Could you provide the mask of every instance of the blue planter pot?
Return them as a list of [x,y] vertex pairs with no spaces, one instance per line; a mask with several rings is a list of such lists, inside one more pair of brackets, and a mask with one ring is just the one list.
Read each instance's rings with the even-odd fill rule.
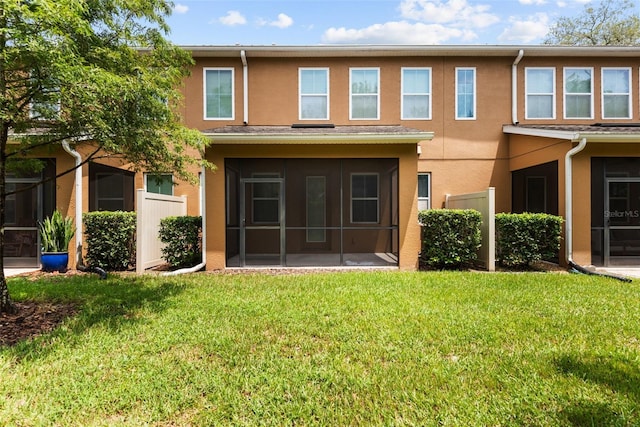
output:
[[58,271],[63,273],[67,271],[68,260],[69,258],[68,252],[43,252],[41,255],[42,270],[48,272]]

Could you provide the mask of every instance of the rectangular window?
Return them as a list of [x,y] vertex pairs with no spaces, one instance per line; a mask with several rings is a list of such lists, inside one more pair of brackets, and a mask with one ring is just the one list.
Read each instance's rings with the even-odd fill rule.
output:
[[96,173],[96,210],[103,211],[120,211],[125,210],[124,191],[124,175],[120,173]]
[[592,80],[593,72],[593,68],[564,68],[564,118],[571,119],[593,119],[593,84]]
[[306,176],[306,222],[307,226],[306,235],[306,241],[317,243],[326,241],[326,230],[323,228],[326,227],[326,180],[325,176]]
[[631,118],[631,68],[603,68],[601,77],[602,81],[602,117],[605,119],[627,119]]
[[431,189],[430,185],[431,183],[431,173],[422,173],[418,175],[418,210],[426,210],[431,208],[431,204],[430,195]]
[[475,68],[456,68],[456,106],[456,120],[474,120],[476,117],[476,95]]
[[380,74],[378,68],[352,68],[350,71],[350,119],[355,120],[364,120],[368,119],[379,120],[379,107],[380,103],[379,90],[379,82]]
[[169,195],[173,195],[173,176],[170,174],[145,174],[145,188],[147,192],[158,194]]
[[[252,213],[253,223],[271,223],[276,224],[280,222],[280,182],[273,181],[252,183]],[[256,173],[251,175],[254,178],[270,178],[279,179],[279,174],[275,173]]]
[[312,69],[310,68],[301,68],[299,71],[299,116],[300,120],[329,120],[329,70],[325,68]]
[[212,120],[234,120],[234,70],[231,68],[218,69],[204,68],[204,118]]
[[427,120],[431,119],[431,68],[402,68],[401,93],[402,91],[401,116],[403,120],[410,120],[423,119]]
[[525,117],[528,119],[555,119],[555,68],[525,68],[525,90],[526,94],[525,103]]
[[351,175],[351,223],[379,223],[379,193],[378,188],[379,178],[378,174],[372,173],[355,173]]

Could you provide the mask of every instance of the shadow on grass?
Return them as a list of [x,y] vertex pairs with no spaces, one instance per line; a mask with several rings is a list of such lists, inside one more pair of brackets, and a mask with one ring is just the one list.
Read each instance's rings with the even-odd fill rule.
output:
[[172,298],[184,290],[185,286],[179,279],[145,276],[130,276],[113,274],[106,280],[101,280],[96,276],[53,277],[34,281],[19,278],[13,279],[8,283],[11,294],[14,299],[73,303],[77,305],[79,312],[73,319],[67,319],[67,328],[59,328],[37,339],[20,343],[9,350],[18,358],[34,358],[44,356],[50,352],[53,346],[46,343],[62,342],[70,344],[80,340],[86,331],[98,325],[115,333],[133,324],[146,321],[144,317],[139,315],[141,309],[155,313],[163,311],[173,304]]
[[[640,368],[636,362],[621,357],[605,356],[564,356],[556,360],[557,369],[562,373],[569,376],[576,377],[588,382],[604,386],[616,393],[622,394],[636,406],[640,405]],[[610,403],[601,403],[582,399],[573,402],[563,411],[569,423],[576,426],[627,425],[629,420],[625,420],[625,414],[620,412]]]

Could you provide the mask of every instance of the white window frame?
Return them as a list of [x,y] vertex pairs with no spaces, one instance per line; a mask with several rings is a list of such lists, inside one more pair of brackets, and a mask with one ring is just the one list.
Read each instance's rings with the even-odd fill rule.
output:
[[[380,174],[375,172],[359,172],[357,173],[351,173],[350,178],[350,220],[352,224],[378,224],[380,220]],[[354,197],[353,192],[353,178],[357,176],[376,176],[376,197]],[[375,199],[376,203],[376,221],[354,221],[353,213],[354,213],[353,205],[354,201],[370,201]]]
[[[603,119],[630,119],[633,117],[632,100],[633,87],[632,80],[632,74],[631,67],[603,67],[601,70],[601,113]],[[629,85],[629,91],[626,93],[605,93],[604,89],[605,87],[605,71],[626,71]],[[607,116],[605,110],[605,100],[606,96],[620,96],[625,94],[628,98],[627,101],[628,115],[624,117]]]
[[[158,175],[165,177],[171,177],[171,181],[172,183],[171,188],[171,192],[170,196],[174,196],[174,190],[175,184],[173,179],[173,175],[170,173],[151,173],[145,172],[144,175],[144,191],[149,193],[148,188],[148,181],[149,177],[155,176]],[[153,193],[156,194],[164,194],[162,193]]]
[[[349,120],[358,120],[362,121],[371,120],[380,120],[380,83],[381,73],[379,67],[353,67],[349,69]],[[353,78],[353,71],[376,71],[377,75],[377,92],[373,93],[359,94],[354,94],[352,90]],[[373,96],[374,94],[376,97],[376,117],[354,118],[353,115],[353,101],[354,97],[363,96]]]
[[[525,118],[535,120],[552,120],[556,119],[556,67],[525,67]],[[530,92],[529,87],[528,70],[543,71],[550,71],[552,76],[552,92],[549,93],[545,92]],[[546,96],[551,96],[551,115],[548,117],[529,117],[529,96],[537,96],[541,97]]]
[[[203,67],[203,80],[202,84],[203,88],[203,116],[204,120],[220,121],[224,121],[235,120],[235,69],[232,67]],[[230,117],[207,117],[207,71],[231,71],[231,113]]]
[[[594,67],[581,67],[577,66],[575,67],[563,67],[563,118],[569,120],[577,120],[594,119]],[[570,70],[589,70],[591,74],[591,85],[590,92],[572,93],[567,93],[567,72]],[[584,117],[567,117],[567,96],[571,96],[590,96],[590,116]]]
[[[298,100],[299,112],[299,120],[330,120],[330,71],[328,67],[300,67],[298,75],[298,92],[299,96]],[[326,93],[307,93],[303,94],[302,89],[302,74],[306,71],[326,71]],[[326,97],[326,110],[324,118],[304,118],[302,109],[303,105],[302,101],[304,97]]]
[[[401,67],[401,116],[402,120],[432,120],[432,67]],[[427,71],[429,76],[428,91],[427,93],[405,93],[405,71],[413,71],[411,70],[423,71]],[[411,97],[413,96],[426,96],[428,99],[428,114],[424,117],[406,117],[404,97]]]
[[[475,67],[456,67],[455,70],[455,120],[476,120],[477,116],[477,73]],[[459,71],[473,71],[473,90],[472,94],[473,98],[473,115],[469,117],[464,116],[462,117],[458,115],[459,99],[460,94],[459,91]]]
[[[418,187],[418,209],[421,210],[431,209],[431,200],[432,184],[431,175],[430,171],[425,173],[418,173],[418,177],[423,176],[428,176],[428,196],[421,196],[419,190],[419,184]],[[420,205],[427,205],[423,207]]]

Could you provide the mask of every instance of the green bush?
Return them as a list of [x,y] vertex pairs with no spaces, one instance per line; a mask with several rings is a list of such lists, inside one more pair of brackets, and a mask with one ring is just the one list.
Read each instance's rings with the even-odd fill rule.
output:
[[136,213],[119,211],[109,212],[102,211],[82,214],[85,228],[87,249],[87,262],[93,267],[99,267],[108,271],[122,271],[135,264],[135,255],[136,245],[135,241],[136,229]]
[[161,219],[159,232],[160,240],[166,245],[162,250],[163,258],[173,267],[187,267],[195,265],[200,262],[202,255],[201,233],[202,231],[202,217],[198,216],[173,216]]
[[480,226],[482,219],[481,214],[475,210],[434,209],[419,212],[419,221],[422,227],[422,241],[420,257],[421,267],[441,269],[459,268],[466,264],[472,263],[477,257],[477,251],[480,246],[481,239]]
[[552,259],[557,257],[560,245],[562,221],[562,217],[546,214],[534,214],[530,213],[516,214],[501,213],[496,215],[496,258],[499,264],[508,267],[526,267],[535,262],[546,259]]

